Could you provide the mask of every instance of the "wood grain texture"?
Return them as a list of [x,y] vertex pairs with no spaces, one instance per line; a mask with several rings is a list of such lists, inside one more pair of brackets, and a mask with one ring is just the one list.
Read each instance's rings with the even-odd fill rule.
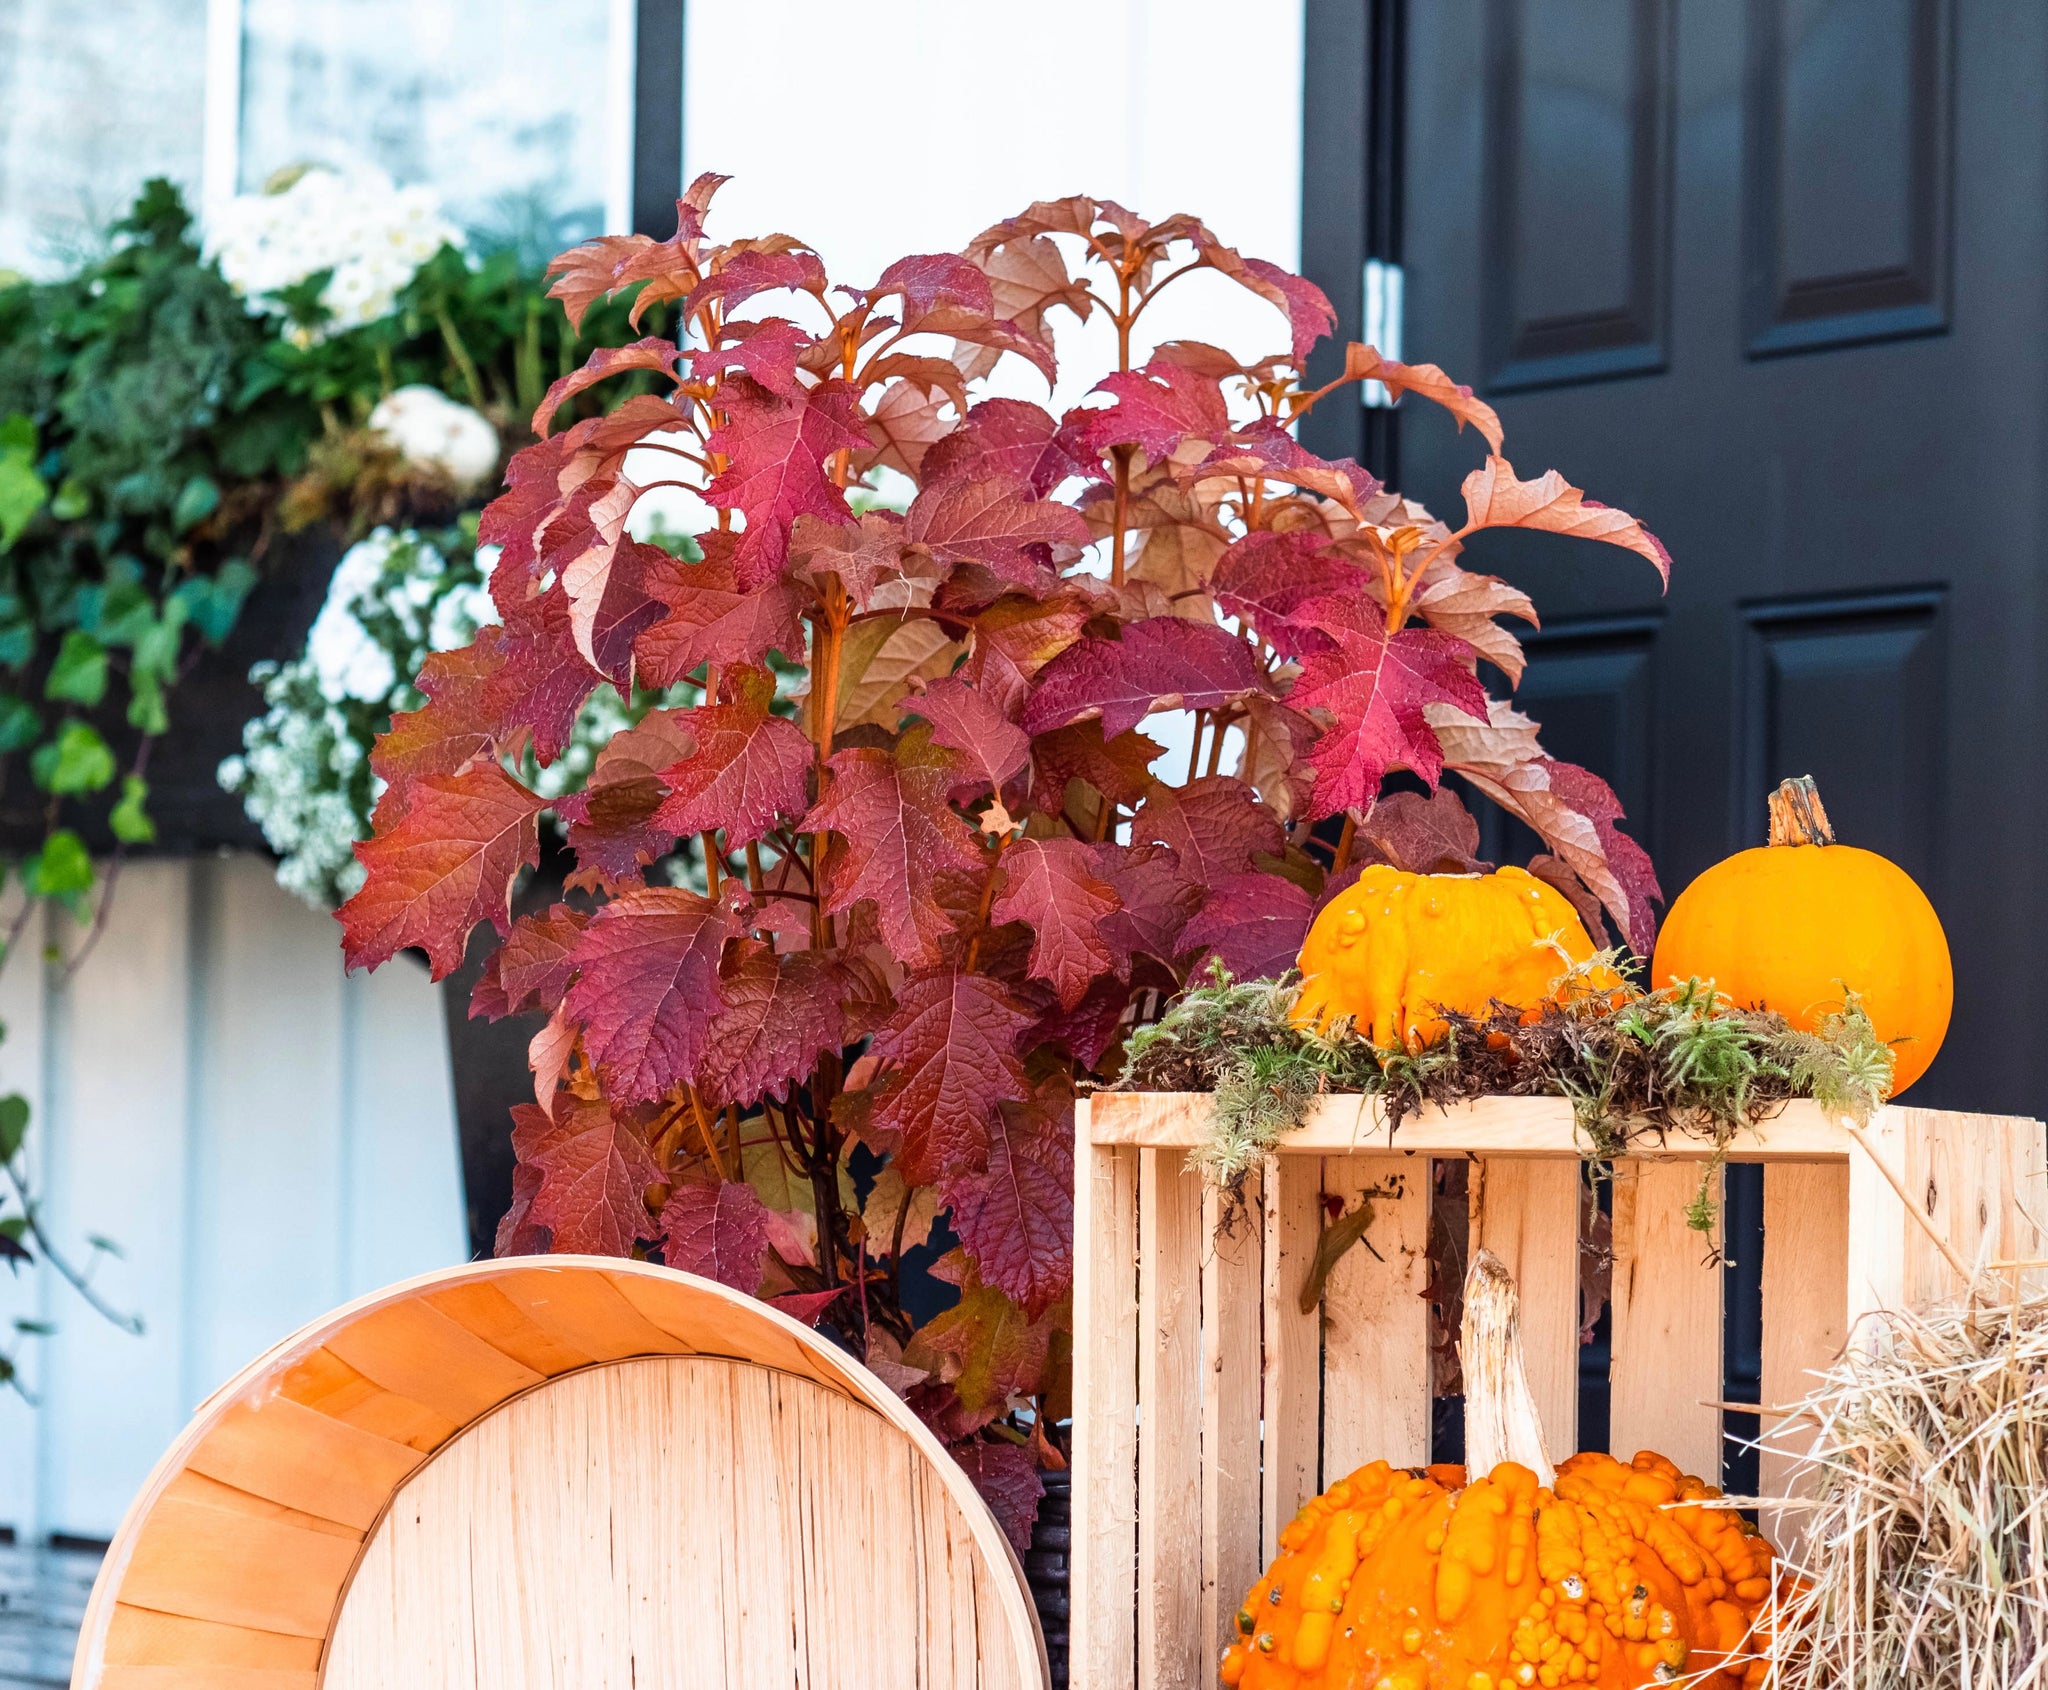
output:
[[1300,1309],[1299,1296],[1314,1255],[1319,1226],[1321,1169],[1315,1158],[1285,1155],[1268,1158],[1262,1172],[1265,1228],[1262,1281],[1264,1343],[1263,1394],[1264,1407],[1261,1518],[1261,1565],[1273,1560],[1280,1530],[1319,1488],[1320,1450],[1321,1337],[1317,1312]]
[[[80,1690],[219,1684],[255,1690],[312,1690],[329,1636],[349,1629],[367,1683],[436,1687],[974,1685],[1040,1690],[1044,1653],[1017,1558],[972,1484],[915,1414],[879,1380],[806,1328],[726,1287],[628,1261],[557,1257],[452,1268],[359,1299],[276,1346],[211,1397],[138,1495],[104,1563],[82,1628],[73,1683]],[[655,1573],[680,1568],[697,1607],[675,1607]],[[605,1573],[638,1557],[638,1583],[606,1585]],[[518,1558],[528,1554],[566,1567],[559,1585]]]
[[977,1584],[988,1577],[949,1493],[929,1476],[915,1446],[879,1414],[809,1380],[721,1359],[679,1357],[632,1360],[571,1375],[477,1423],[404,1486],[370,1543],[333,1635],[322,1680],[328,1690],[758,1690],[799,1684],[811,1690],[936,1690],[1019,1683],[1014,1639],[985,1630],[1001,1613],[981,1606]]
[[1089,1118],[1101,1100],[1085,1098],[1077,1103],[1075,1232],[1072,1539],[1070,1549],[1069,1673],[1072,1690],[1125,1690],[1134,1677],[1139,1590],[1136,1579],[1138,1151],[1094,1145]]
[[[1610,1372],[1610,1451],[1624,1462],[1642,1449],[1662,1453],[1685,1471],[1718,1485],[1722,1468],[1721,1410],[1706,1405],[1721,1400],[1721,1268],[1712,1259],[1718,1239],[1688,1229],[1684,1218],[1699,1186],[1699,1169],[1686,1163],[1628,1159],[1616,1163],[1614,1197],[1613,1356]],[[1710,1187],[1718,1205],[1720,1183],[1717,1175]]]
[[[1285,1140],[1281,1153],[1347,1154],[1375,1150],[1437,1155],[1584,1155],[1591,1150],[1577,1132],[1568,1099],[1539,1097],[1489,1097],[1447,1107],[1428,1106],[1403,1121],[1396,1134],[1389,1126],[1378,1100],[1356,1094],[1329,1094],[1315,1103],[1305,1124]],[[1191,1149],[1205,1140],[1213,1107],[1208,1093],[1113,1092],[1092,1099],[1090,1132],[1096,1143]],[[1739,1132],[1727,1151],[1730,1160],[1789,1158],[1832,1160],[1848,1158],[1854,1142],[1845,1130],[1811,1101],[1793,1101],[1779,1115]],[[1708,1160],[1714,1148],[1708,1140],[1672,1136],[1653,1151],[1658,1158]]]
[[1427,1157],[1359,1155],[1323,1159],[1321,1177],[1325,1226],[1334,1199],[1350,1213],[1369,1200],[1374,1214],[1364,1238],[1345,1252],[1330,1270],[1322,1302],[1323,1393],[1321,1474],[1325,1485],[1378,1458],[1399,1466],[1426,1465],[1430,1456],[1430,1417],[1427,1284],[1427,1235],[1431,1198],[1431,1164]]
[[[1760,1400],[1768,1408],[1796,1404],[1816,1386],[1817,1376],[1839,1357],[1847,1337],[1849,1168],[1845,1165],[1767,1164],[1763,1177],[1764,1243],[1763,1253]],[[1762,1424],[1759,1451],[1759,1495],[1791,1498],[1811,1493],[1817,1474],[1801,1470],[1800,1457],[1812,1441],[1813,1429],[1803,1421],[1768,1417]],[[1803,1510],[1788,1508],[1762,1510],[1759,1524],[1780,1552],[1796,1557],[1803,1546]]]
[[1579,1275],[1578,1242],[1581,1180],[1580,1163],[1571,1159],[1496,1157],[1476,1161],[1469,1173],[1469,1248],[1489,1248],[1514,1275],[1520,1294],[1520,1326],[1528,1378],[1543,1428],[1546,1453],[1556,1465],[1578,1450]]
[[1240,1602],[1260,1574],[1260,1469],[1262,1242],[1262,1197],[1257,1173],[1248,1180],[1241,1207],[1232,1207],[1218,1190],[1204,1183],[1202,1215],[1201,1632],[1207,1662],[1214,1662],[1236,1634],[1234,1617]]
[[1138,1610],[1137,1675],[1138,1690],[1195,1690],[1208,1676],[1200,1614],[1202,1553],[1201,1368],[1201,1179],[1184,1171],[1182,1151],[1139,1151],[1138,1328],[1138,1395],[1141,1429],[1138,1453],[1138,1576],[1140,1588],[1153,1594]]

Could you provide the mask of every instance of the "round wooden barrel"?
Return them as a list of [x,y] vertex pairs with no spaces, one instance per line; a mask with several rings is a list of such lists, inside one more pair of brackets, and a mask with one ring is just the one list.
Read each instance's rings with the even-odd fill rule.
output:
[[706,1686],[804,1685],[817,1690],[1044,1690],[1048,1668],[1021,1566],[972,1484],[895,1393],[832,1345],[767,1306],[709,1281],[623,1260],[556,1256],[472,1264],[391,1287],[322,1318],[256,1362],[206,1402],[132,1504],[95,1585],[74,1664],[73,1690],[664,1690]]

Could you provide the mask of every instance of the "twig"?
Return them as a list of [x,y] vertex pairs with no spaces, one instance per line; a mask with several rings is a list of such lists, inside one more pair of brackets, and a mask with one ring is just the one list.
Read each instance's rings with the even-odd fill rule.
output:
[[145,1329],[140,1314],[123,1314],[92,1288],[89,1275],[72,1265],[56,1246],[41,1221],[40,1210],[14,1166],[9,1162],[6,1172],[21,1207],[29,1229],[43,1253],[43,1259],[61,1275],[93,1310],[118,1328],[134,1336],[141,1336]]

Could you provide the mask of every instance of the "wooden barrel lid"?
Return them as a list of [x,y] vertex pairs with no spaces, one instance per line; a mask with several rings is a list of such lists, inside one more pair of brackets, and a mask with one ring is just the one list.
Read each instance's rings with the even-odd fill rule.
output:
[[876,1377],[812,1331],[724,1285],[626,1260],[558,1256],[471,1264],[389,1287],[319,1319],[251,1365],[204,1404],[131,1505],[96,1582],[74,1662],[73,1690],[456,1690],[639,1690],[747,1684],[1044,1690],[1046,1653],[1013,1549],[969,1480],[921,1421]]

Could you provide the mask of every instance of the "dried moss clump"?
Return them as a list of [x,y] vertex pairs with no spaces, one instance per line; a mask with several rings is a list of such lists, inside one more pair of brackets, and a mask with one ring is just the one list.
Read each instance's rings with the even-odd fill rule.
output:
[[1971,1301],[1932,1316],[1886,1315],[1824,1379],[1776,1441],[1809,1453],[1818,1495],[1805,1513],[1804,1587],[1785,1598],[1775,1627],[1778,1690],[2014,1690],[2048,1683],[2048,1295],[2036,1289],[1997,1302]]
[[[1132,1034],[1123,1089],[1209,1091],[1215,1097],[1212,1133],[1193,1159],[1223,1186],[1236,1187],[1254,1164],[1304,1121],[1315,1099],[1326,1091],[1377,1094],[1393,1127],[1426,1104],[1448,1104],[1487,1095],[1543,1095],[1570,1098],[1590,1156],[1616,1157],[1641,1133],[1699,1136],[1724,1149],[1739,1129],[1768,1117],[1789,1099],[1809,1097],[1864,1124],[1889,1092],[1893,1060],[1853,994],[1814,1032],[1800,1031],[1774,1012],[1738,1009],[1697,979],[1646,993],[1631,985],[1609,990],[1588,984],[1598,968],[1622,969],[1622,959],[1609,952],[1572,971],[1555,1000],[1533,1016],[1497,1001],[1483,1017],[1444,1011],[1447,1033],[1419,1051],[1375,1047],[1343,1022],[1324,1032],[1291,1021],[1297,982],[1235,982],[1219,971],[1175,1001],[1161,1020]],[[1708,1162],[1690,1220],[1699,1230],[1712,1230],[1711,1188],[1718,1157]]]

